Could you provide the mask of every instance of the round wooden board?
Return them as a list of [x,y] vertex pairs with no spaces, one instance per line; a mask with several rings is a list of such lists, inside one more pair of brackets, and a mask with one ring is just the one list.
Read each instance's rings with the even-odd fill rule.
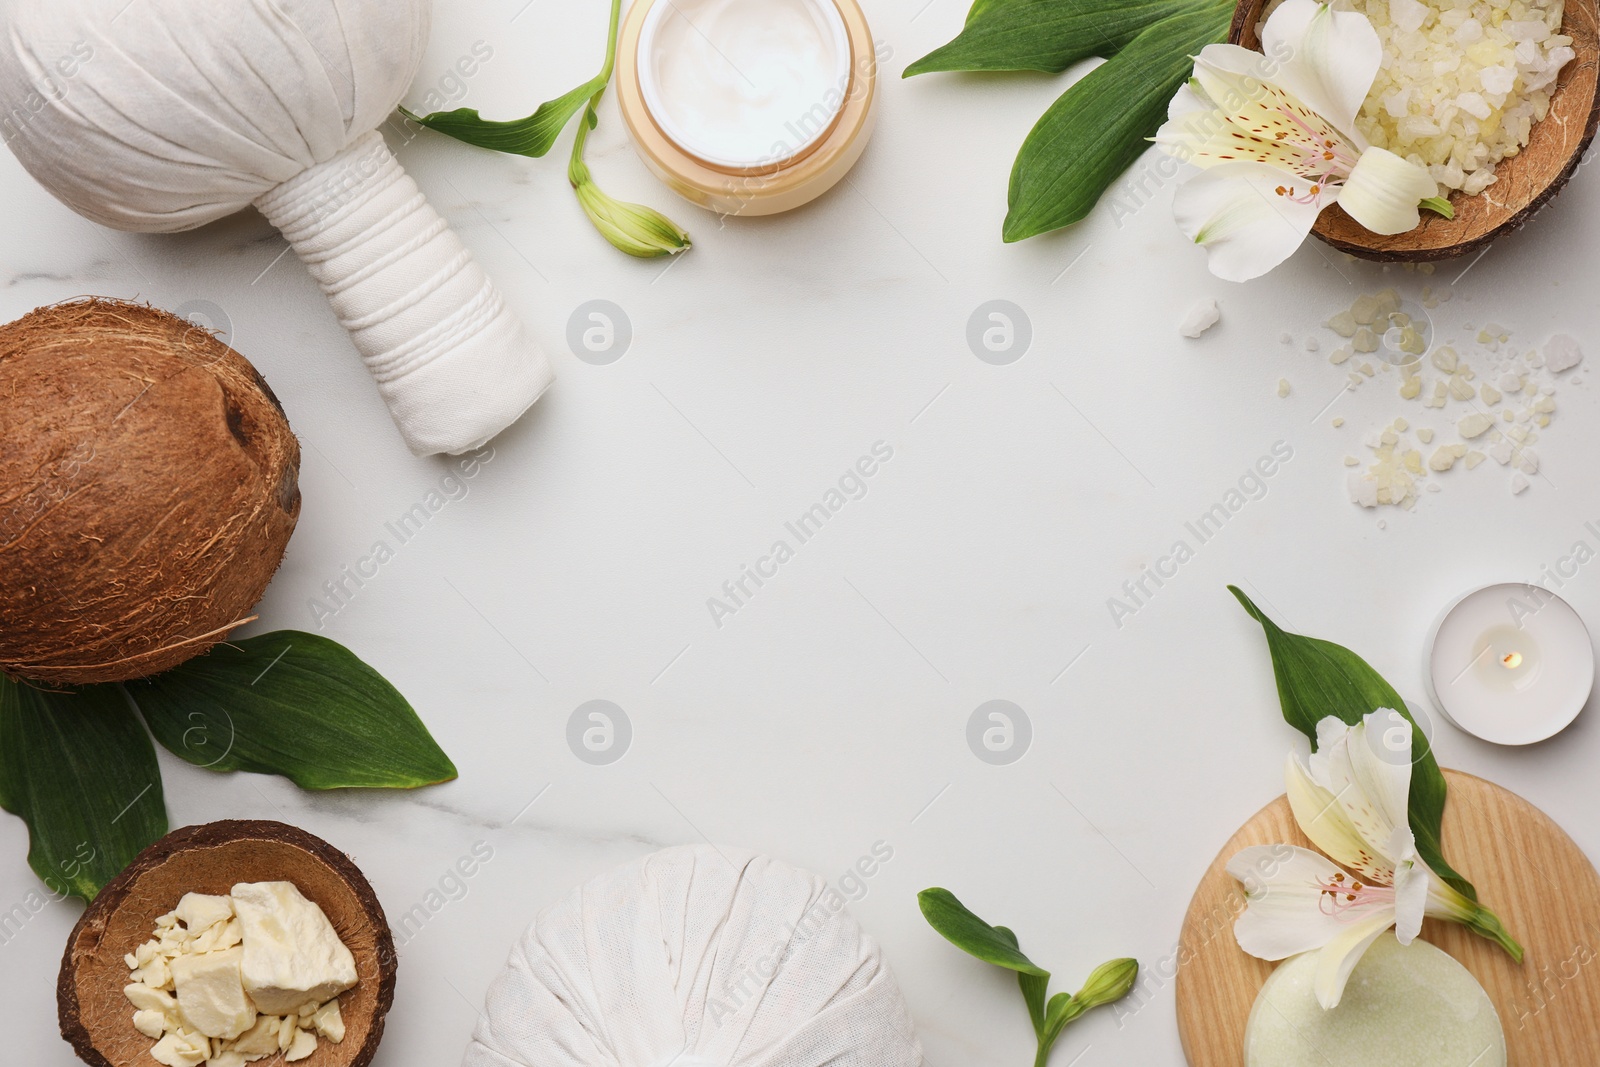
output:
[[[1488,991],[1505,1029],[1510,1067],[1551,1067],[1595,1063],[1600,1049],[1600,876],[1586,856],[1555,822],[1521,797],[1473,775],[1446,770],[1450,790],[1444,823],[1444,856],[1475,885],[1484,904],[1494,910],[1527,951],[1521,967],[1496,946],[1456,924],[1427,919],[1421,935],[1463,963]],[[1224,846],[1199,885],[1183,924],[1176,988],[1179,1034],[1190,1067],[1242,1067],[1246,1021],[1258,992],[1274,965],[1246,955],[1233,940],[1232,923],[1246,905],[1241,887],[1224,871],[1228,859],[1245,846],[1283,842],[1310,847],[1294,821],[1286,799],[1281,797],[1252,817]]]

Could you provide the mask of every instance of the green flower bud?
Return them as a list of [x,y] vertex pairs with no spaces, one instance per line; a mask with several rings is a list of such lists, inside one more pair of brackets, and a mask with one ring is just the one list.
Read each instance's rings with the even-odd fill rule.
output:
[[1110,961],[1095,969],[1074,998],[1086,1010],[1115,1002],[1125,996],[1132,988],[1137,978],[1139,966],[1135,959],[1125,958]]
[[691,245],[689,235],[663,214],[647,206],[620,201],[607,195],[585,174],[583,180],[574,184],[577,197],[585,212],[598,230],[613,246],[630,255],[641,258],[653,258],[671,255],[687,250]]

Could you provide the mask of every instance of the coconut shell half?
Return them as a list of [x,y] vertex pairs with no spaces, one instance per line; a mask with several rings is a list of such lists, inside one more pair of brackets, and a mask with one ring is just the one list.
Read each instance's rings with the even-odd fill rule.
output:
[[39,308],[0,330],[0,674],[65,685],[126,680],[163,671],[209,648],[247,620],[279,564],[299,514],[299,447],[278,400],[251,364],[208,331],[169,313],[144,305],[96,298]]
[[[339,998],[347,1035],[338,1045],[319,1038],[317,1050],[295,1067],[366,1067],[375,1055],[395,990],[397,959],[389,924],[369,883],[350,859],[328,843],[296,827],[273,821],[222,821],[175,830],[145,850],[98,894],[74,927],[64,954],[57,989],[61,1033],[83,1061],[96,1067],[152,1067],[152,1040],[133,1029],[133,1007],[122,993],[130,974],[123,957],[151,938],[157,917],[173,909],[185,893],[226,894],[239,882],[289,880],[322,909],[355,959],[359,983]],[[257,1061],[255,1067],[276,1067],[282,1054]]]

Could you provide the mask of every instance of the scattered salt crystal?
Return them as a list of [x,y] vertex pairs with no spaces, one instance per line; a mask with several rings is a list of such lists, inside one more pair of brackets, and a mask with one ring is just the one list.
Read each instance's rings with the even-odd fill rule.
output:
[[1530,484],[1528,479],[1522,473],[1514,473],[1510,483],[1511,494],[1515,495],[1520,494],[1528,488]]
[[1478,413],[1472,413],[1461,418],[1457,425],[1458,431],[1462,437],[1469,440],[1480,436],[1492,426],[1492,420],[1489,416]]
[[1578,365],[1583,357],[1579,344],[1575,338],[1564,334],[1556,334],[1551,337],[1545,346],[1546,367],[1553,373],[1560,373]]
[[1280,378],[1277,384],[1277,394],[1279,398],[1284,398],[1290,395],[1291,388],[1289,381],[1285,378]]
[[1436,472],[1449,471],[1460,457],[1450,446],[1441,446],[1429,457],[1428,466]]
[[1425,444],[1431,443],[1434,437],[1434,431],[1429,428],[1418,428],[1417,435],[1420,441]]
[[1304,343],[1304,347],[1307,352],[1316,353],[1320,348],[1320,342],[1314,337],[1308,337]]
[[1518,465],[1523,472],[1530,475],[1537,473],[1539,466],[1539,457],[1533,449],[1525,447],[1518,454],[1517,461]]
[[1489,456],[1502,466],[1510,463],[1512,457],[1513,445],[1509,440],[1500,440],[1490,447],[1488,451]]
[[1332,421],[1331,425],[1335,428],[1339,428],[1343,426],[1345,422],[1344,418],[1340,417],[1335,417]]
[[1179,325],[1179,333],[1186,338],[1197,338],[1217,324],[1220,319],[1220,311],[1215,299],[1205,299],[1193,304]]
[[1470,450],[1467,454],[1465,458],[1467,468],[1470,470],[1475,468],[1486,459],[1485,454],[1476,450]]

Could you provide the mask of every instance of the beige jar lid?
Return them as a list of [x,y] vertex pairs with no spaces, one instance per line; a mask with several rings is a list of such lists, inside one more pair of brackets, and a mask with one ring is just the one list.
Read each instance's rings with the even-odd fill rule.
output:
[[[675,118],[653,66],[657,47],[669,47],[670,20],[689,18],[673,0],[634,0],[620,29],[616,81],[618,103],[641,159],[665,184],[693,203],[724,215],[765,215],[789,210],[812,200],[841,180],[863,151],[871,132],[878,63],[868,24],[856,0],[795,0],[815,10],[820,32],[835,50],[833,72],[827,90],[784,124],[784,132],[758,153],[719,150]],[[758,3],[762,0],[722,0],[726,3]]]

